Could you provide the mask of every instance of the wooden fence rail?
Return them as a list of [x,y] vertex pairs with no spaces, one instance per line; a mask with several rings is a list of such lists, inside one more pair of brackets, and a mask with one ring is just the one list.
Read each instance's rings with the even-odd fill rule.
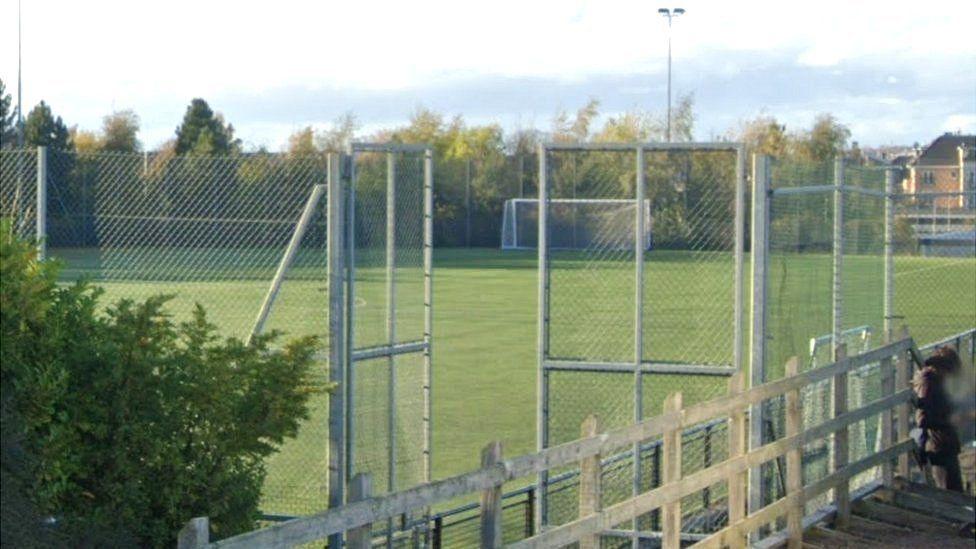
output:
[[[800,373],[797,359],[790,360],[785,378],[745,390],[741,373],[730,378],[729,395],[688,407],[681,407],[681,393],[669,394],[662,414],[630,426],[599,434],[598,418],[588,417],[582,425],[583,438],[527,455],[503,460],[500,443],[491,443],[482,453],[482,469],[379,497],[369,497],[369,478],[358,479],[362,500],[306,517],[299,518],[215,542],[208,540],[206,518],[192,519],[179,535],[180,549],[255,547],[289,547],[323,539],[333,534],[345,534],[352,544],[368,526],[413,510],[424,509],[466,495],[481,494],[481,545],[488,548],[501,547],[501,487],[505,482],[533,477],[540,472],[568,466],[580,467],[580,519],[551,528],[512,545],[516,547],[556,547],[579,542],[581,547],[597,546],[601,534],[658,509],[662,510],[663,547],[679,547],[681,536],[680,498],[721,482],[729,484],[729,526],[699,541],[703,547],[742,547],[751,531],[787,516],[787,539],[791,548],[801,545],[804,503],[816,496],[833,489],[835,506],[841,518],[849,511],[848,487],[851,477],[874,467],[888,467],[897,458],[900,474],[908,461],[900,459],[914,446],[907,432],[911,392],[907,385],[910,365],[908,354],[918,352],[908,334],[899,340],[857,356],[839,354],[835,363]],[[663,437],[663,483],[658,487],[606,508],[600,506],[600,459],[657,437]],[[837,387],[851,370],[881,362],[883,381],[885,365],[895,363],[894,383],[882,381],[882,397],[853,410],[837,405],[832,418],[818,425],[803,426],[800,393],[809,384],[831,379]],[[828,476],[804,487],[801,476],[803,444],[832,435],[843,451],[848,426],[876,415],[895,419],[894,429],[881,427],[882,448],[874,454],[849,464],[843,452]],[[717,418],[729,419],[729,459],[685,476],[681,474],[681,434],[684,429]],[[754,449],[746,449],[747,417],[749,406],[784,395],[787,402],[787,430],[783,438]],[[786,496],[750,513],[746,512],[746,480],[750,470],[782,456],[786,456]]]

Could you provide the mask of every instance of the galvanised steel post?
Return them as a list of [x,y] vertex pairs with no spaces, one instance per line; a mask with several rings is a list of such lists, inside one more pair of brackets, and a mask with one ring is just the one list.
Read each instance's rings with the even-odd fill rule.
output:
[[[635,241],[634,246],[635,262],[634,309],[634,384],[633,397],[634,423],[639,423],[643,418],[643,386],[641,368],[643,356],[643,332],[644,246],[646,230],[644,212],[645,180],[644,170],[645,166],[644,148],[639,145],[636,149],[635,204]],[[640,441],[633,444],[633,480],[632,493],[635,497],[641,494],[642,487],[642,474],[640,450]],[[639,520],[635,517],[630,545],[635,549],[639,548]]]
[[[766,349],[768,272],[769,240],[768,242],[770,198],[769,190],[770,182],[770,158],[765,155],[753,155],[751,263],[752,270],[751,293],[752,300],[750,375],[750,387],[762,385],[766,380]],[[756,512],[763,507],[763,492],[762,467],[755,467],[749,471],[749,513]],[[763,446],[763,403],[757,403],[750,408],[750,451]]]
[[[345,381],[346,363],[345,348],[347,327],[345,323],[346,285],[346,265],[344,255],[346,241],[344,215],[346,197],[341,172],[341,154],[331,152],[328,156],[327,177],[328,192],[327,211],[327,273],[329,293],[329,334],[329,380],[339,388],[329,399],[329,508],[334,509],[344,505],[346,477],[345,451],[346,405]],[[328,541],[330,547],[342,547],[342,534],[331,535]]]
[[424,287],[424,378],[423,382],[424,402],[424,431],[423,464],[425,482],[431,482],[432,420],[432,351],[433,297],[433,219],[434,215],[433,200],[433,150],[428,148],[424,152],[424,217],[423,240]]
[[833,233],[832,242],[833,246],[832,265],[832,326],[833,352],[835,360],[837,348],[841,344],[843,317],[842,273],[843,267],[844,243],[843,239],[844,235],[843,229],[844,221],[844,199],[845,169],[844,158],[835,158],[834,166],[833,217]]
[[355,278],[356,274],[355,253],[356,240],[355,235],[356,218],[355,214],[356,196],[356,152],[350,147],[349,152],[344,161],[347,190],[347,197],[344,232],[346,239],[345,255],[346,263],[346,298],[345,302],[346,342],[345,346],[347,351],[345,356],[346,378],[346,480],[352,479],[352,473],[355,462],[355,420],[354,416],[356,404],[354,400],[355,380],[355,370],[352,355],[355,345]]
[[[396,258],[396,152],[386,151],[387,188],[386,193],[386,321],[387,342],[392,348],[396,343],[396,286],[395,282]],[[391,353],[387,358],[388,380],[388,456],[387,487],[390,494],[396,490],[396,451],[397,383],[396,360]],[[394,528],[393,518],[389,518],[387,526],[386,546],[392,548],[393,528]]]
[[[548,194],[547,147],[540,143],[538,150],[539,159],[538,222],[538,286],[537,317],[538,321],[537,344],[538,365],[537,382],[537,451],[541,451],[548,446],[548,374],[545,365],[548,355],[549,310],[548,305],[549,279],[548,234]],[[548,473],[544,471],[539,473],[537,481],[536,531],[540,533],[547,522],[548,501],[547,492]]]
[[884,336],[886,344],[894,340],[894,307],[893,302],[895,289],[894,284],[894,222],[895,204],[896,170],[888,168],[885,172],[884,224],[884,267],[883,284],[884,288],[883,309]]
[[736,168],[734,226],[734,302],[733,309],[734,313],[733,332],[733,366],[737,372],[742,371],[744,364],[744,325],[745,321],[743,308],[744,302],[744,275],[745,263],[744,259],[745,243],[745,211],[747,168],[747,158],[744,146],[737,146],[736,151]]
[[47,244],[46,240],[47,234],[47,188],[48,180],[47,176],[48,150],[47,146],[38,146],[37,151],[36,198],[36,231],[38,259],[42,260],[46,258],[46,254]]

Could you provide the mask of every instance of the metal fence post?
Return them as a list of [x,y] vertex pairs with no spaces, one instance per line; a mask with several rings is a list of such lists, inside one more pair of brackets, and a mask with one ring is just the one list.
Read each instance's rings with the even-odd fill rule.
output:
[[[387,185],[386,192],[386,256],[386,322],[387,342],[392,347],[396,342],[396,286],[395,282],[396,264],[396,153],[389,150],[386,154]],[[397,406],[397,377],[395,357],[391,354],[387,357],[388,379],[388,406],[387,429],[388,433],[387,464],[387,491],[392,492],[396,490],[397,438],[396,434]],[[387,526],[387,547],[391,548],[394,522],[390,517]]]
[[440,515],[434,518],[434,522],[432,534],[431,539],[431,545],[433,549],[442,549],[443,519]]
[[355,397],[355,370],[352,355],[355,345],[355,332],[356,262],[355,256],[356,234],[356,154],[351,148],[342,163],[344,168],[342,176],[346,183],[346,199],[343,232],[345,238],[344,253],[345,260],[346,292],[344,305],[345,345],[346,352],[344,360],[346,388],[344,417],[346,421],[345,436],[345,463],[346,469],[345,478],[350,480],[355,463],[355,422],[354,417],[356,406]]
[[[601,454],[597,454],[580,461],[579,504],[578,511],[580,519],[601,511],[602,487]],[[581,438],[586,438],[598,435],[600,431],[600,423],[598,417],[590,414],[581,425]],[[579,549],[595,549],[600,547],[600,537],[596,535],[586,535],[579,540]]]
[[37,150],[36,191],[36,231],[38,259],[42,260],[46,258],[47,244],[47,193],[48,179],[47,175],[48,157],[48,148],[40,145]]
[[434,209],[433,192],[433,151],[429,148],[424,150],[424,215],[423,244],[424,288],[424,374],[423,386],[424,400],[424,437],[423,458],[424,482],[431,482],[432,418],[432,350],[433,309],[433,226]]
[[[344,218],[346,196],[340,171],[341,157],[336,153],[329,153],[327,163],[328,200],[327,205],[327,271],[329,294],[329,378],[331,383],[336,384],[336,389],[329,399],[329,507],[334,509],[343,505],[346,479],[345,432],[346,425],[345,380],[346,361],[345,356],[346,328],[345,322],[346,286],[346,266],[344,254],[346,240]],[[329,538],[329,547],[342,547],[342,534],[335,534]]]
[[883,307],[884,337],[886,343],[891,343],[894,336],[893,330],[894,310],[894,264],[895,242],[894,230],[896,171],[892,169],[886,169],[885,175],[884,222],[884,240]]
[[[752,270],[751,291],[751,325],[750,388],[762,385],[766,380],[766,338],[768,277],[767,272],[769,249],[768,239],[770,199],[769,193],[770,183],[770,158],[765,155],[754,155],[753,162],[751,244],[751,266]],[[763,484],[761,467],[754,467],[749,474],[748,510],[754,513],[763,507]],[[750,435],[750,450],[763,446],[763,403],[757,403],[751,406],[749,423]]]
[[[635,424],[643,420],[643,379],[641,368],[643,353],[644,252],[645,232],[644,200],[645,192],[645,157],[643,147],[638,145],[636,153],[635,206],[635,236],[634,248],[635,260],[634,311],[634,369],[633,408]],[[636,498],[642,491],[642,481],[641,444],[639,440],[633,444],[633,466],[632,495]],[[639,546],[639,518],[635,517],[633,522],[632,545],[635,549]]]
[[747,156],[744,146],[737,146],[736,151],[736,173],[734,215],[734,247],[734,312],[733,333],[733,365],[736,371],[742,371],[744,366],[744,325],[746,320],[744,316],[745,222],[746,200]]
[[[482,549],[493,549],[502,547],[502,485],[500,484],[482,492],[481,498],[480,521],[481,526],[480,537]],[[500,442],[496,441],[487,445],[482,451],[481,465],[483,469],[487,469],[502,461],[502,447]]]
[[[548,373],[545,365],[548,355],[548,330],[549,312],[548,303],[549,281],[548,238],[548,197],[547,148],[541,143],[538,148],[539,173],[537,249],[538,253],[537,350],[538,367],[537,376],[537,451],[541,451],[548,446]],[[547,493],[548,475],[547,471],[541,471],[537,480],[536,532],[542,532],[547,520],[548,500]]]
[[833,228],[832,243],[832,336],[833,349],[835,354],[841,342],[843,326],[843,297],[842,293],[843,285],[842,277],[844,248],[844,193],[843,188],[845,177],[845,167],[843,158],[836,158],[834,164]]
[[524,535],[526,538],[530,537],[534,534],[535,498],[535,490],[528,490],[526,493],[526,510],[524,514]]

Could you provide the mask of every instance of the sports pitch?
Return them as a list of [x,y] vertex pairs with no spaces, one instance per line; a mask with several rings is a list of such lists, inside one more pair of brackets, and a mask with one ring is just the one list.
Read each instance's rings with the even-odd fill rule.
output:
[[[433,428],[433,477],[440,478],[478,467],[480,449],[490,440],[502,440],[505,454],[514,456],[535,450],[536,383],[536,252],[483,249],[436,249],[434,259]],[[732,320],[731,258],[720,253],[706,262],[679,252],[649,252],[646,265],[647,339],[656,359],[679,359],[691,350],[719,360],[731,354]],[[632,330],[633,263],[605,264],[596,272],[577,256],[554,257],[553,300],[593,301],[562,317],[554,315],[553,340],[569,352],[626,352],[626,342]],[[901,257],[896,258],[896,310],[919,343],[926,343],[976,326],[976,259]],[[831,259],[828,255],[772,256],[769,295],[772,363],[806,351],[809,337],[830,332]],[[304,514],[324,508],[327,497],[327,396],[314,397],[311,415],[296,439],[290,441],[270,460],[264,511],[279,514]],[[186,280],[160,281],[99,280],[108,302],[125,297],[140,299],[156,293],[176,294],[168,309],[177,320],[185,317],[195,301],[204,304],[211,320],[226,334],[243,337],[249,330],[268,286],[268,279],[206,281],[204,276],[188,276]],[[292,334],[325,334],[328,318],[325,272],[305,265],[305,272],[286,280],[266,326]],[[845,257],[845,327],[867,324],[875,329],[875,342],[880,342],[882,285],[880,257]],[[382,278],[365,267],[357,278],[356,324],[361,344],[378,343],[385,330]],[[401,340],[418,339],[422,332],[422,273],[415,266],[398,273],[397,328]],[[97,259],[79,250],[54,250],[52,254],[66,260],[65,280],[95,272]],[[665,391],[679,388],[670,382],[651,394],[648,410],[656,409]],[[714,395],[720,384],[701,392]],[[721,322],[708,315],[721,310]],[[574,341],[588,343],[574,351]]]

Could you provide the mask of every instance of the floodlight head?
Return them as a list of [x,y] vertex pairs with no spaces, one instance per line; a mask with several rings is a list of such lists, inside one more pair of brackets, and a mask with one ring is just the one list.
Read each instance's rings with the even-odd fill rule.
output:
[[675,8],[673,11],[674,15],[677,16],[681,15],[685,13],[685,9],[683,8]]
[[666,8],[659,8],[657,12],[665,16],[670,16],[670,10]]

